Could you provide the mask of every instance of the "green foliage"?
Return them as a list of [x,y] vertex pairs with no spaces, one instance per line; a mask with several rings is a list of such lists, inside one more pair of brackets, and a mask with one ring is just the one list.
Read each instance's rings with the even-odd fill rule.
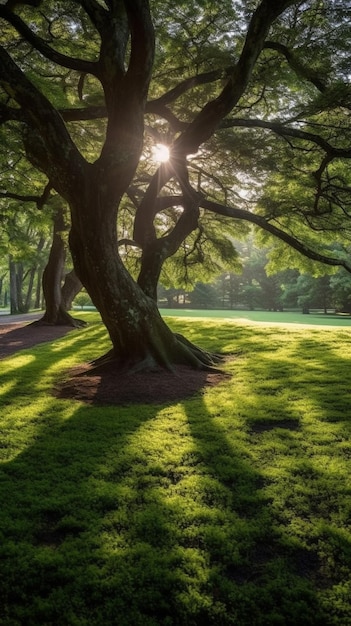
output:
[[[246,89],[228,117],[211,132],[196,154],[188,155],[187,168],[191,187],[206,198],[224,205],[256,213],[311,248],[329,256],[331,243],[350,241],[350,177],[348,165],[350,90],[349,84],[350,10],[348,3],[314,0],[308,3],[294,2],[275,21],[269,32],[269,42],[259,55]],[[153,144],[159,140],[171,144],[179,138],[185,123],[192,122],[203,108],[218,97],[241,53],[250,20],[259,3],[226,0],[217,5],[212,0],[179,2],[152,0],[151,9],[156,35],[156,53],[148,99],[149,103],[170,93],[189,79],[189,85],[166,100],[167,109],[145,115],[144,150],[132,184],[126,192],[118,217],[118,231],[123,239],[132,239],[135,213],[158,168],[151,158]],[[3,19],[0,42],[28,78],[57,109],[84,109],[88,117],[94,105],[104,107],[107,90],[93,73],[77,71],[48,59]],[[200,228],[184,240],[173,259],[166,262],[162,278],[165,284],[187,285],[208,279],[236,262],[230,240],[249,233],[243,221],[225,219],[207,210],[201,214]],[[52,50],[69,58],[102,63],[101,36],[83,2],[46,1],[44,11],[16,2],[13,9]],[[0,166],[1,187],[22,192],[29,187],[37,192],[43,188],[47,178],[27,166],[24,178],[25,158],[22,146],[22,124],[12,120],[1,125],[1,138],[6,158]],[[91,163],[98,162],[106,137],[107,119],[90,117],[65,124],[82,155]],[[154,225],[159,239],[175,230],[181,211],[175,203],[171,209],[155,211]],[[311,269],[311,264],[298,259],[297,252],[286,252],[286,245],[278,245],[272,267],[283,257],[306,271]],[[128,269],[137,277],[141,253],[130,246],[123,255]],[[19,107],[5,86],[0,90],[0,100],[4,107]],[[181,191],[177,180],[171,178],[160,195],[179,195]],[[106,64],[105,71],[116,70],[114,52]],[[124,68],[128,66],[131,42],[125,48]],[[212,78],[197,80],[200,75],[214,71]],[[294,131],[308,133],[305,137],[294,135]],[[99,2],[98,6],[109,9],[111,5]],[[268,123],[280,124],[279,132]],[[323,163],[326,153],[330,156],[330,162]],[[23,205],[17,205],[16,210],[26,210]]]
[[333,293],[336,308],[340,310],[351,311],[351,277],[345,272],[339,272],[339,273],[331,277],[330,282]]
[[207,309],[216,308],[217,300],[217,296],[215,288],[211,285],[206,284],[199,282],[197,282],[194,287],[193,291],[189,295],[189,301],[191,306],[198,309]]
[[82,289],[76,296],[74,299],[73,304],[78,306],[82,308],[83,310],[85,306],[92,306],[92,302],[89,295],[86,291],[86,290]]
[[347,626],[350,620],[350,438],[348,414],[350,381],[349,330],[242,325],[242,321],[208,320],[204,323],[167,318],[173,329],[212,350],[237,354],[225,367],[234,377],[185,401],[169,405],[113,406],[99,407],[53,398],[52,389],[63,370],[100,354],[102,343],[108,350],[108,339],[97,315],[83,314],[92,322],[87,330],[73,331],[63,339],[25,351],[1,362],[1,521],[0,624],[64,624],[84,626],[128,625],[159,625],[220,624],[224,626],[263,626],[267,624]]
[[181,287],[188,288],[194,285],[197,281],[208,282],[226,269],[239,269],[241,265],[235,246],[223,228],[223,220],[206,219],[206,215],[200,224],[200,230],[195,232],[184,241],[178,252],[164,263],[160,281],[166,287]]

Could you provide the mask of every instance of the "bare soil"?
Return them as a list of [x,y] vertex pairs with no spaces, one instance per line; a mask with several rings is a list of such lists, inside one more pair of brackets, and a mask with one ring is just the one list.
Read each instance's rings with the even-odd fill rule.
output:
[[[54,395],[60,398],[81,400],[89,404],[104,405],[121,405],[143,403],[163,403],[180,401],[202,391],[206,387],[216,385],[229,376],[225,373],[200,371],[184,366],[177,366],[174,372],[170,372],[163,369],[145,370],[131,374],[127,372],[120,372],[112,367],[98,375],[88,364],[83,364],[66,373],[65,379],[54,388]],[[42,326],[20,323],[0,325],[0,360],[8,357],[20,350],[30,348],[41,343],[53,341],[65,335],[74,329],[66,326]]]
[[6,358],[12,355],[18,351],[33,347],[38,344],[52,341],[65,335],[73,329],[67,326],[62,326],[36,325],[23,322],[16,322],[7,324],[0,324],[0,359]]

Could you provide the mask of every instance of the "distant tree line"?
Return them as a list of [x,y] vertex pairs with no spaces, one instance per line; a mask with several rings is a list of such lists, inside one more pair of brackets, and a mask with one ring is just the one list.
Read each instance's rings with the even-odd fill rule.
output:
[[[209,280],[196,280],[185,286],[164,287],[161,282],[158,291],[158,306],[173,308],[182,307],[228,309],[259,309],[271,311],[279,311],[289,309],[300,309],[308,314],[309,309],[333,310],[351,314],[351,275],[342,268],[328,274],[324,273],[327,267],[320,265],[314,273],[320,272],[318,276],[301,269],[284,269],[280,271],[270,268],[269,263],[270,249],[260,249],[251,242],[249,246],[244,246],[236,241],[235,245],[239,252],[242,265],[241,270],[232,271],[226,270]],[[22,254],[12,257],[0,264],[0,307],[10,308],[13,313],[22,313],[34,308],[38,309],[43,307],[42,274],[48,258],[49,242],[45,241],[39,251],[33,247],[22,248]],[[76,307],[82,308],[93,303],[84,288],[75,297],[73,303]],[[62,282],[72,274],[69,265],[62,270]],[[197,268],[201,276],[201,264]]]
[[[249,256],[243,259],[242,272],[237,274],[230,271],[224,272],[211,282],[196,281],[192,288],[174,288],[166,289],[161,285],[159,291],[159,306],[182,307],[228,309],[259,309],[271,311],[280,311],[286,309],[300,309],[307,314],[310,309],[320,309],[326,312],[330,310],[351,314],[351,277],[345,270],[340,269],[331,274],[321,274],[316,276],[297,269],[285,269],[270,275],[266,269],[269,251],[254,248]],[[326,270],[322,266],[321,271]]]

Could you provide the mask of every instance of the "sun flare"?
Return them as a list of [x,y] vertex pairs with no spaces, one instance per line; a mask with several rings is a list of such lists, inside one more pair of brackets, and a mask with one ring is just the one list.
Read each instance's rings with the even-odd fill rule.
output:
[[170,153],[169,149],[166,145],[158,143],[154,146],[152,150],[153,154],[153,160],[156,162],[164,163],[168,161],[170,157]]

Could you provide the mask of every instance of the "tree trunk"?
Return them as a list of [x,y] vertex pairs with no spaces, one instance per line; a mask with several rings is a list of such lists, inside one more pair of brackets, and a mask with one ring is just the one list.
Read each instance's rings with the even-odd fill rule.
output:
[[10,287],[10,310],[11,314],[16,314],[20,313],[18,302],[17,280],[16,279],[16,264],[10,256],[9,263]]
[[63,303],[61,287],[62,280],[66,255],[66,246],[61,234],[67,229],[64,219],[63,210],[59,209],[54,217],[53,236],[53,240],[47,265],[43,273],[42,283],[45,302],[45,312],[43,317],[34,323],[37,325],[66,325],[76,327],[87,325],[84,321],[73,318],[68,312]]
[[5,291],[3,290],[4,284],[4,280],[6,276],[6,273],[0,277],[0,304],[2,301],[3,306],[6,306],[6,289]]
[[42,267],[38,267],[37,270],[36,287],[36,291],[34,307],[36,309],[40,309],[42,304],[41,298],[42,292],[42,281],[43,271]]
[[73,301],[82,288],[82,284],[77,275],[74,269],[67,273],[65,277],[64,283],[61,289],[61,304],[65,311],[71,310]]
[[[116,204],[114,199],[102,198],[101,186],[96,186],[99,197],[94,198],[93,181],[91,181],[90,192],[85,194],[85,199],[81,196],[80,202],[84,202],[84,211],[82,206],[71,206],[72,214],[72,226],[70,234],[70,246],[76,272],[98,310],[107,329],[112,343],[112,350],[96,362],[97,366],[110,366],[111,360],[120,368],[132,370],[160,366],[170,369],[177,364],[186,364],[199,368],[209,368],[219,359],[190,344],[182,337],[173,333],[164,322],[158,310],[156,301],[145,294],[139,285],[135,282],[127,271],[118,253],[116,230]],[[99,207],[103,207],[103,211],[99,212]]]
[[36,271],[37,267],[32,267],[29,271],[29,282],[28,284],[25,302],[24,308],[27,313],[30,310],[32,301],[32,296],[34,281]]
[[141,269],[137,281],[143,292],[156,301],[157,301],[157,289],[162,266],[166,257],[162,249],[163,240],[157,240],[150,245],[143,252],[141,262]]
[[23,313],[27,312],[23,300],[23,283],[24,279],[23,264],[21,263],[17,263],[10,257],[9,263],[10,279],[10,308],[11,314],[16,314]]
[[15,278],[16,284],[17,304],[17,308],[19,313],[26,313],[23,298],[23,284],[24,278],[23,263],[19,262],[14,264]]

